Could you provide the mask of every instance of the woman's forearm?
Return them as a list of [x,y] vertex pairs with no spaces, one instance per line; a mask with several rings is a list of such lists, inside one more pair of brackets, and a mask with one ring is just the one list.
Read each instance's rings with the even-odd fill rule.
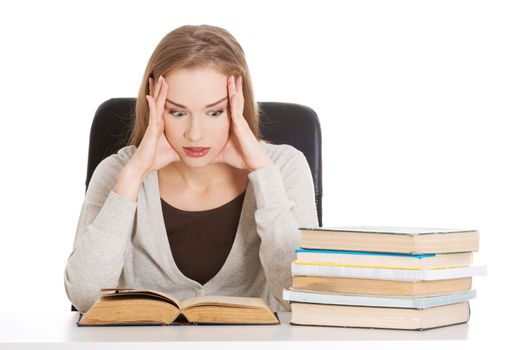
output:
[[145,176],[144,171],[137,167],[132,164],[130,161],[122,170],[118,178],[118,180],[113,190],[116,193],[128,199],[136,202],[138,197],[139,188],[142,183]]

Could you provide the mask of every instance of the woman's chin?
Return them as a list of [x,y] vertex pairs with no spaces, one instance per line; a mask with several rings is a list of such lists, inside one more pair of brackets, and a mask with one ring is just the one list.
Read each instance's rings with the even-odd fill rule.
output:
[[186,157],[182,157],[182,162],[187,166],[193,168],[200,168],[205,167],[211,164],[210,158],[206,156],[207,157],[196,158],[185,156]]

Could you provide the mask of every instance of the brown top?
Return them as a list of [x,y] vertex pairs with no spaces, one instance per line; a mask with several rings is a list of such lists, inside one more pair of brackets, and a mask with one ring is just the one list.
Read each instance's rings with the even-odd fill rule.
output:
[[219,207],[202,211],[186,211],[173,207],[161,198],[164,221],[173,258],[179,270],[187,277],[198,282],[203,285],[218,273],[225,262],[233,244],[238,226],[244,198],[246,191],[233,200]]

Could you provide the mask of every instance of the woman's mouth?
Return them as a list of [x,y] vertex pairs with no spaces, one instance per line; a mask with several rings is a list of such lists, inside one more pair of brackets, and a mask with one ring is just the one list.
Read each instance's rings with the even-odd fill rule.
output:
[[197,158],[205,156],[208,152],[210,148],[211,147],[183,147],[187,155],[191,157]]

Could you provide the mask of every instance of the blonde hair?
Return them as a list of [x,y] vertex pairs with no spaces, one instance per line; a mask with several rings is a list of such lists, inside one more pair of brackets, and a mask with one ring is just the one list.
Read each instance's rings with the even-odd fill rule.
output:
[[184,25],[170,32],[159,42],[147,64],[141,83],[135,108],[135,116],[127,145],[134,145],[138,147],[146,131],[149,119],[149,109],[146,97],[149,92],[148,78],[152,78],[156,82],[161,75],[165,75],[176,69],[185,69],[202,68],[210,66],[226,76],[231,75],[242,76],[243,86],[244,106],[243,115],[256,138],[260,140],[259,125],[259,107],[255,101],[252,84],[243,50],[234,37],[225,29],[209,25]]

